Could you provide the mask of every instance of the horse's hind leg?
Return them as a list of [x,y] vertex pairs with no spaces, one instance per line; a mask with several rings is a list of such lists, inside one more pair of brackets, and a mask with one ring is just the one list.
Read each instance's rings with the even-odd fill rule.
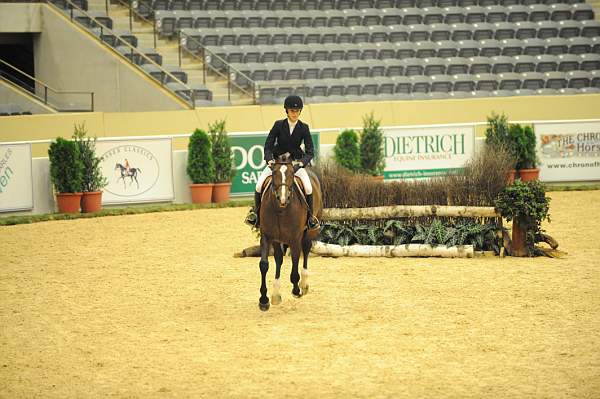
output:
[[283,260],[283,256],[282,245],[277,242],[273,242],[274,256],[276,267],[275,279],[273,285],[273,291],[271,299],[271,303],[274,305],[278,305],[282,302],[282,298],[280,292],[280,285],[281,287],[280,279],[280,275],[281,267]]
[[259,308],[264,311],[268,310],[270,306],[269,301],[267,294],[266,275],[268,271],[269,267],[268,261],[269,247],[269,242],[265,234],[261,234],[261,259],[259,263],[261,274],[261,284],[260,291],[261,295],[259,299]]
[[308,277],[308,258],[312,244],[312,240],[304,238],[302,243],[303,261],[303,268],[301,272],[300,282],[300,286],[303,295],[307,294],[309,290]]
[[290,246],[292,261],[292,268],[291,272],[290,279],[293,285],[292,294],[296,297],[302,297],[302,292],[298,284],[300,277],[298,271],[298,266],[300,255],[300,247],[298,244]]

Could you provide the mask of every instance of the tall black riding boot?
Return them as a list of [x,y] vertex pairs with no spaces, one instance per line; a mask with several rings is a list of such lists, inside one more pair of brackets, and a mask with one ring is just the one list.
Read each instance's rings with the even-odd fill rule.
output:
[[254,193],[254,198],[255,204],[254,209],[251,209],[247,217],[246,218],[245,223],[250,225],[252,226],[259,227],[260,216],[260,212],[261,198],[262,194],[257,192]]
[[309,231],[310,230],[314,230],[320,228],[320,223],[318,219],[314,216],[313,209],[313,196],[314,195],[310,194],[306,196],[306,200],[308,207],[308,220],[307,222]]

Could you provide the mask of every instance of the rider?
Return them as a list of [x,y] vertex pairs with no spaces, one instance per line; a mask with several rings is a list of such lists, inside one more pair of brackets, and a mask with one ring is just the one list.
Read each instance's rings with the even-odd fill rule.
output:
[[125,165],[124,164],[126,171],[126,172],[128,175],[130,171],[130,167],[128,159],[125,159],[124,163]]
[[[303,108],[303,103],[301,97],[294,95],[290,95],[284,99],[284,108],[287,115],[287,119],[277,120],[270,131],[264,145],[264,158],[268,165],[259,177],[255,189],[255,206],[248,215],[245,222],[250,225],[259,227],[259,214],[262,186],[266,178],[272,174],[272,168],[276,157],[287,152],[292,155],[295,175],[299,177],[304,185],[308,207],[308,229],[312,230],[320,228],[320,223],[313,213],[313,202],[312,185],[307,172],[304,168],[309,165],[314,155],[314,148],[308,125],[298,119]],[[299,147],[304,141],[305,152]]]

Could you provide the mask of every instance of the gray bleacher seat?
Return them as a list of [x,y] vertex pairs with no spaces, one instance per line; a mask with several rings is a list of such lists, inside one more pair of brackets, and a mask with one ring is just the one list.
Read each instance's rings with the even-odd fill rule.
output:
[[476,81],[474,75],[466,74],[458,74],[454,76],[454,81],[453,92],[470,92],[475,90]]
[[561,72],[553,71],[551,72],[547,72],[544,74],[545,78],[545,88],[558,90],[567,87],[568,81],[567,81],[565,73]]
[[[571,20],[566,20],[558,22],[559,34],[558,36],[564,38],[568,38],[580,36],[582,32],[582,22]],[[589,21],[584,21],[587,22]]]
[[378,87],[377,89],[377,93],[378,95],[389,94],[394,94],[396,81],[392,78],[388,77],[377,77],[372,79],[372,81],[377,83]]
[[437,42],[439,41],[450,40],[452,35],[452,26],[444,23],[434,24],[430,25],[429,29],[430,31],[430,35],[429,40]]
[[146,64],[141,66],[144,71],[149,75],[156,80],[161,83],[164,83],[164,75],[163,71],[159,68],[151,64]]
[[544,55],[535,56],[536,60],[536,64],[535,71],[543,73],[549,72],[558,71],[558,66],[559,60],[557,56],[553,55],[544,54]]
[[446,73],[450,75],[467,74],[469,70],[469,62],[467,58],[463,57],[451,57],[446,59]]
[[465,23],[471,24],[480,23],[486,22],[486,11],[484,7],[476,6],[469,6],[465,8],[466,17],[465,18]]
[[528,20],[533,22],[537,22],[543,20],[550,20],[550,9],[547,5],[541,4],[533,4],[528,7],[529,16]]
[[581,20],[583,21],[579,21],[581,28],[581,30],[580,35],[586,37],[596,37],[600,36],[600,22],[595,20]]
[[569,49],[569,43],[567,39],[556,37],[546,39],[546,54],[556,55],[561,54],[567,53]]
[[498,75],[487,73],[481,74],[476,74],[474,79],[476,84],[475,87],[475,91],[480,91],[491,92],[498,89],[499,85],[498,79]]
[[394,84],[394,93],[399,94],[410,94],[411,92],[412,82],[410,78],[405,76],[398,76],[393,78]]
[[587,71],[583,71],[579,70],[580,71],[571,71],[566,73],[566,78],[568,81],[568,88],[573,88],[578,89],[591,86],[599,87],[592,83],[592,79],[593,77],[592,73],[598,71],[594,71],[591,73]]
[[444,58],[434,57],[429,58],[424,58],[424,69],[423,73],[428,76],[438,75],[442,75],[446,73],[446,61]]
[[481,56],[490,57],[494,56],[501,55],[503,45],[500,41],[492,39],[487,39],[489,40],[484,40],[480,41],[480,48],[479,55]]
[[427,58],[436,57],[438,49],[437,43],[428,41],[421,42],[415,43],[415,47],[416,51],[415,56],[418,58]]
[[514,71],[515,64],[513,57],[501,56],[491,57],[492,67],[492,73],[495,74],[506,73],[510,73]]
[[520,55],[513,58],[514,60],[514,68],[513,72],[518,73],[530,72],[534,72],[536,67],[536,59],[534,56],[524,55]]
[[[578,54],[593,53],[593,48],[594,42],[592,38],[584,37],[574,37],[566,40],[566,46],[568,46],[568,53],[574,54]],[[565,54],[567,51],[564,51]]]
[[523,54],[526,55],[536,56],[537,55],[544,54],[546,51],[546,41],[541,39],[532,38],[530,39],[524,39],[523,42],[524,49],[523,50]]
[[459,51],[458,56],[468,58],[480,55],[479,54],[480,46],[480,42],[472,40],[464,40],[458,42],[459,47]]
[[416,51],[412,43],[406,42],[397,42],[396,45],[396,58],[401,59],[410,58],[415,56],[416,52]]
[[[342,26],[352,27],[353,26],[359,26],[363,25],[362,21],[365,13],[359,9],[341,9],[341,13],[343,20]],[[376,14],[372,16],[378,16]],[[375,21],[378,22],[378,20]]]
[[529,10],[527,6],[523,5],[512,5],[507,7],[507,21],[513,23],[529,21]]
[[409,37],[410,33],[408,27],[404,25],[392,25],[388,27],[388,40],[391,42],[405,42],[409,41]]
[[459,43],[452,41],[440,41],[436,43],[437,49],[437,57],[444,58],[454,57],[458,55],[459,49]]
[[523,72],[522,75],[522,84],[521,89],[535,90],[540,89],[545,87],[545,75],[541,73],[537,72]]
[[404,60],[392,59],[383,60],[385,67],[385,76],[389,77],[400,76],[404,75],[405,64]]
[[501,55],[514,57],[523,53],[523,42],[518,39],[506,39],[501,41],[502,48]]
[[596,94],[600,93],[600,88],[596,87],[583,87],[578,91],[582,94]]
[[558,66],[557,70],[563,72],[567,72],[580,69],[580,58],[581,56],[573,54],[561,54],[556,57],[557,59]]
[[420,93],[429,93],[431,85],[431,78],[427,76],[420,75],[411,76],[412,87],[411,88],[411,94]]
[[430,92],[435,93],[448,93],[452,91],[454,82],[454,79],[452,75],[432,75],[431,78],[431,83]]
[[471,29],[473,33],[472,35],[472,39],[478,41],[491,39],[494,37],[495,25],[490,23],[484,22],[480,22],[472,25]]
[[545,39],[557,37],[559,36],[560,26],[558,22],[547,20],[537,21],[537,37],[541,39]]
[[439,24],[444,22],[444,10],[441,8],[433,6],[423,8],[424,13],[423,22],[424,23],[429,25],[434,24]]
[[560,3],[550,5],[550,20],[555,21],[569,20],[572,16],[572,7],[569,5]]
[[425,63],[423,59],[413,57],[411,58],[404,59],[404,74],[409,77],[419,75],[423,75]]
[[412,7],[414,8],[404,8],[401,10],[402,16],[402,25],[414,25],[421,24],[423,21],[424,13],[422,9]]
[[499,86],[498,90],[506,90],[513,91],[521,88],[522,81],[521,80],[521,74],[515,73],[504,73],[497,75],[499,80]]
[[572,19],[577,21],[588,20],[594,20],[594,13],[593,9],[589,4],[585,3],[577,3],[572,5],[573,12],[572,15]]
[[460,7],[451,6],[444,9],[444,23],[449,24],[453,24],[464,23],[465,19],[464,8]]
[[[366,9],[357,9],[361,14],[361,24],[365,26],[376,26],[381,24],[382,20],[382,15],[381,10],[372,8],[368,8]],[[348,16],[346,20],[346,25],[348,25]]]
[[[164,66],[163,68],[170,74],[184,83],[188,83],[188,77],[187,73],[177,66]],[[165,73],[164,78],[165,82],[171,82],[175,81],[172,77],[166,74]]]
[[497,40],[502,40],[511,39],[515,38],[516,34],[515,24],[504,22],[499,22],[494,24],[494,34],[493,38]]
[[536,23],[528,21],[522,21],[514,23],[516,32],[514,37],[521,40],[533,38],[537,38],[537,32],[538,26]]
[[402,17],[401,10],[397,8],[388,8],[380,10],[381,17],[380,22],[381,24],[386,26],[399,25],[402,23]]
[[383,42],[387,42],[388,40],[388,36],[389,30],[387,27],[381,26],[370,26],[368,27],[369,37],[369,41],[375,43]]
[[395,7],[400,8],[408,8],[415,7],[416,5],[416,0],[396,0],[395,5]]
[[507,21],[508,15],[508,10],[506,7],[498,5],[490,5],[485,7],[486,15],[486,22],[491,23],[503,22]]
[[451,40],[456,41],[467,40],[471,40],[473,35],[473,30],[471,24],[460,23],[456,23],[451,25],[452,32],[451,36]]
[[585,71],[589,71],[600,70],[600,54],[582,54],[578,57],[580,57],[580,69]]
[[424,24],[413,24],[408,26],[409,34],[409,42],[417,42],[429,40],[430,33],[429,26]]
[[477,56],[479,57],[473,57],[469,58],[469,74],[480,74],[491,73],[492,69],[492,59],[489,57]]

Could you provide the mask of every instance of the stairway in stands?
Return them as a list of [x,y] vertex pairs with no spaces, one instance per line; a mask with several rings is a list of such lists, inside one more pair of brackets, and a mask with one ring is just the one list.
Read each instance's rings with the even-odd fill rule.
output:
[[[188,77],[188,82],[190,85],[203,83],[213,92],[213,103],[216,105],[247,105],[252,104],[253,100],[248,96],[238,91],[232,90],[229,102],[228,97],[227,81],[223,77],[212,75],[207,73],[205,84],[203,81],[202,62],[198,59],[187,56],[183,56],[181,69],[187,73]],[[176,40],[166,40],[157,36],[156,47],[156,51],[161,54],[163,62],[163,67],[168,66],[179,66],[178,44]],[[139,22],[134,20],[132,26],[132,33],[138,38],[138,48],[154,48],[153,26],[145,22]],[[129,31],[129,9],[123,5],[117,4],[110,4],[108,14],[113,21],[113,30],[118,31]],[[106,11],[106,4],[105,0],[88,0],[88,9],[91,11]]]

